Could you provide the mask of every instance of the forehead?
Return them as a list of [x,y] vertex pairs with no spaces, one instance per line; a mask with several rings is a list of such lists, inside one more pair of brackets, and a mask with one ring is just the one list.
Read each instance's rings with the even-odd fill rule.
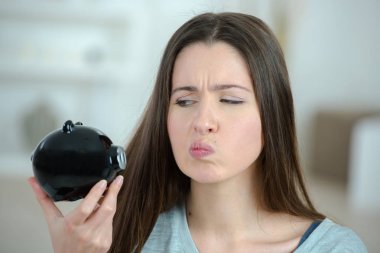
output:
[[219,42],[209,43],[197,42],[185,47],[178,55],[175,61],[172,78],[173,86],[181,84],[196,84],[208,82],[209,83],[213,82],[214,84],[223,83],[236,83],[252,87],[251,75],[249,71],[248,65],[237,49],[224,42]]

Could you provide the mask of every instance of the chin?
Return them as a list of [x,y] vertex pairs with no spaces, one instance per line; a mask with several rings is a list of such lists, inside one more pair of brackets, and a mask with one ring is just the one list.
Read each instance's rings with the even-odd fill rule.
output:
[[225,181],[229,176],[225,168],[222,166],[210,161],[192,161],[190,160],[185,163],[179,164],[183,166],[179,166],[180,170],[193,181],[202,184],[208,184],[219,183]]
[[187,176],[189,176],[191,180],[200,184],[212,184],[221,182],[225,180],[225,178],[220,172],[218,173],[214,171],[208,171],[202,170],[204,171],[192,171],[189,173],[187,173]]

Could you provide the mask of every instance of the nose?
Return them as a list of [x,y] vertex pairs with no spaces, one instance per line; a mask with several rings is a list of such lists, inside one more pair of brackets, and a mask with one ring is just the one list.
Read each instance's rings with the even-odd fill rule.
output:
[[194,131],[202,135],[206,135],[210,133],[216,133],[218,130],[218,124],[215,111],[209,103],[200,103],[194,122]]

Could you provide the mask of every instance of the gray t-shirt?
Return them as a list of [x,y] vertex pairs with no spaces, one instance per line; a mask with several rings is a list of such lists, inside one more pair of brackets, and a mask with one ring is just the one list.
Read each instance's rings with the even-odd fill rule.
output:
[[[192,238],[187,224],[186,213],[184,205],[179,205],[160,215],[149,237],[142,250],[143,253],[199,253]],[[326,218],[319,225],[310,235],[294,252],[295,253],[347,253],[366,253],[368,252],[365,246],[358,236],[351,229],[338,225]]]

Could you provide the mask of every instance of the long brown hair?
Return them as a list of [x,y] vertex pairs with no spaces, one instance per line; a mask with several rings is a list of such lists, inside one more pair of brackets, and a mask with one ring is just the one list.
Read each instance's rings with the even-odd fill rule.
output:
[[282,51],[275,37],[267,26],[259,19],[248,15],[236,13],[206,13],[194,17],[179,28],[170,39],[163,55],[159,69],[154,89],[140,123],[126,150],[128,161],[123,188],[119,194],[118,205],[114,220],[114,237],[110,252],[116,253],[136,251],[140,252],[152,229],[160,213],[170,208],[185,198],[190,188],[190,179],[181,172],[174,159],[167,131],[167,118],[171,91],[173,67],[177,56],[184,47],[196,42],[212,43],[218,41],[227,43],[239,51],[248,64],[261,115],[264,143],[257,174],[260,185],[259,193],[263,208],[276,212],[281,212],[313,219],[324,219],[322,215],[315,210],[307,194],[299,164],[295,126],[293,102],[286,65]]

